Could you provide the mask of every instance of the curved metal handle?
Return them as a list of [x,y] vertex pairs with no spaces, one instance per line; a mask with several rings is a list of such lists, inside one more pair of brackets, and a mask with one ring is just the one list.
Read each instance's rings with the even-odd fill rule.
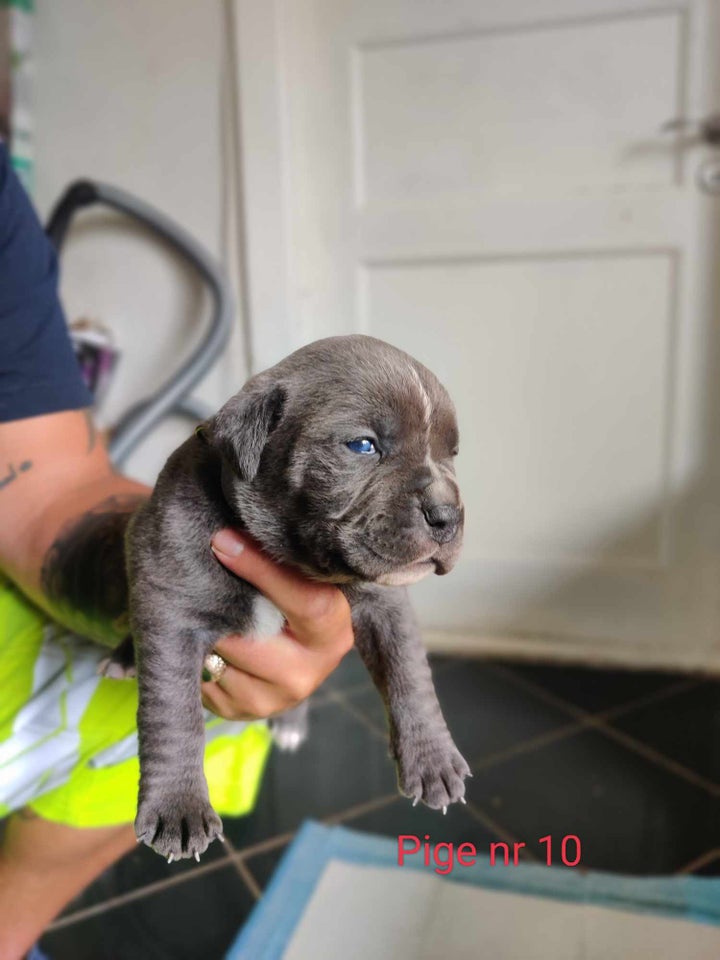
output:
[[223,268],[189,233],[157,209],[121,189],[105,184],[81,179],[70,186],[52,211],[47,226],[47,233],[57,250],[61,250],[70,222],[77,211],[97,203],[111,207],[139,221],[166,241],[197,270],[209,288],[212,301],[212,314],[208,331],[203,340],[183,366],[158,390],[149,398],[137,404],[124,414],[114,430],[109,446],[110,455],[116,464],[121,464],[147,433],[173,409],[188,410],[187,395],[219,357],[231,334],[234,311],[233,295]]
[[714,146],[720,146],[720,112],[698,120],[686,118],[674,118],[664,123],[660,129],[661,133],[682,132],[694,133],[704,143]]

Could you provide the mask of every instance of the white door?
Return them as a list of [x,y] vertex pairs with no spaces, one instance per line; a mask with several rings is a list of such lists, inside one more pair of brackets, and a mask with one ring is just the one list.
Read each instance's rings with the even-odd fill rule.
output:
[[647,0],[236,0],[247,247],[247,292],[256,368],[267,366],[298,345],[326,335],[362,330],[403,347],[434,370],[456,399],[461,425],[460,476],[468,513],[464,556],[451,576],[418,584],[414,596],[429,643],[528,655],[720,668],[720,469],[720,295],[720,198],[709,194],[720,149],[702,142],[690,127],[677,136],[660,131],[672,117],[700,118],[720,110],[720,2],[689,0],[673,5]]

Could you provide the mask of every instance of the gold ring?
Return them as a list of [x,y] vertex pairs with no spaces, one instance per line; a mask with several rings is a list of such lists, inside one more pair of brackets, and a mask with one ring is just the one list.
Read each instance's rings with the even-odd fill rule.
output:
[[210,680],[217,682],[221,679],[227,667],[227,662],[217,653],[211,651],[204,659],[204,670],[209,676],[207,677],[203,676],[203,680]]

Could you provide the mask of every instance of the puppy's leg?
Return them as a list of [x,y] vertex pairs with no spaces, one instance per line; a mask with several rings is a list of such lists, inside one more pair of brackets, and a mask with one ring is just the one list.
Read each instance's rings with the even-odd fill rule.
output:
[[349,596],[352,606],[356,645],[385,703],[389,721],[391,753],[397,763],[399,789],[416,803],[421,800],[431,808],[445,810],[450,803],[464,800],[465,787],[464,780],[470,773],[468,765],[455,746],[438,702],[426,654],[405,591],[386,588],[368,588],[356,597]]
[[270,728],[273,739],[280,750],[288,752],[295,752],[307,738],[309,727],[309,700],[305,700],[296,707],[281,714],[271,719]]
[[222,836],[222,823],[210,805],[203,767],[205,735],[200,686],[203,658],[213,642],[203,633],[177,629],[170,616],[166,620],[137,616],[135,620],[143,625],[136,629],[139,697],[138,721],[140,772],[139,804],[135,827],[137,837],[169,860],[194,856],[197,860],[212,840]]

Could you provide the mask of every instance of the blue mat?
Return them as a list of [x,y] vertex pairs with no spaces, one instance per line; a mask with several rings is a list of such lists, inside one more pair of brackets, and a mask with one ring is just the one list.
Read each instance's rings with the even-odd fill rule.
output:
[[[226,956],[226,960],[280,960],[288,945],[327,863],[332,859],[397,870],[418,869],[428,871],[433,869],[408,858],[404,867],[397,866],[397,840],[352,831],[341,827],[327,827],[308,820],[302,827],[280,863],[264,895]],[[456,867],[448,880],[518,894],[528,894],[575,903],[585,903],[649,913],[720,926],[720,880],[688,876],[639,878],[530,864],[491,867],[486,859],[478,857],[477,865],[470,867]]]

